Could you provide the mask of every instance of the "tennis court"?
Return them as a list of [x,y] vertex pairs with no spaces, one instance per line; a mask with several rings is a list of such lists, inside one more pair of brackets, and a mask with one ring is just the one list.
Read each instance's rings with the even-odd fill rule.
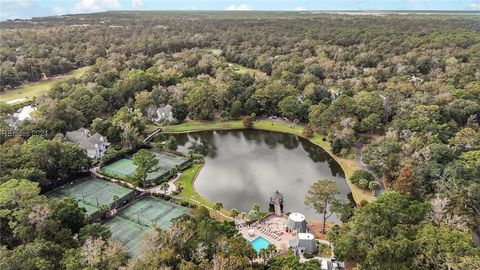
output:
[[102,204],[110,206],[114,203],[114,196],[118,197],[117,203],[124,201],[134,195],[134,191],[116,184],[93,177],[82,177],[64,185],[46,194],[47,197],[53,199],[62,199],[68,197],[72,197],[77,200],[80,206],[85,208],[90,215],[96,212]]
[[[159,170],[156,171],[149,174],[148,175],[146,180],[150,182],[155,181],[164,177],[169,174],[171,169],[177,166],[181,167],[186,165],[190,161],[187,158],[167,153],[163,153],[152,151],[155,155],[157,160],[159,160]],[[133,160],[124,158],[114,162],[101,168],[101,171],[106,175],[116,178],[127,180],[127,178],[133,176],[136,169],[136,165],[134,165]]]
[[148,231],[153,224],[160,228],[165,229],[169,228],[171,224],[171,220],[188,212],[188,208],[183,207],[173,203],[164,200],[151,197],[145,197],[136,201],[131,205],[124,209],[114,217],[105,222],[105,225],[109,226],[112,232],[113,237],[122,241],[126,246],[130,252],[134,254],[141,250],[141,243],[145,233]]
[[150,228],[139,224],[121,216],[118,215],[106,221],[104,224],[110,228],[113,237],[123,242],[123,243],[127,248],[130,253],[134,254],[141,250],[141,245],[144,235]]

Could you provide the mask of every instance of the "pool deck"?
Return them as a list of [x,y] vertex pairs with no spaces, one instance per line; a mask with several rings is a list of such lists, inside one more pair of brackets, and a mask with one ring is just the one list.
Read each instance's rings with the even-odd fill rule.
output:
[[[289,240],[294,239],[295,235],[291,233],[285,232],[286,224],[286,217],[270,216],[260,222],[256,222],[249,226],[244,226],[238,229],[244,238],[251,242],[259,236],[261,236],[277,247],[277,249],[281,252],[288,250],[289,246]],[[276,238],[273,237],[276,235],[280,236]],[[270,233],[267,232],[269,229]]]

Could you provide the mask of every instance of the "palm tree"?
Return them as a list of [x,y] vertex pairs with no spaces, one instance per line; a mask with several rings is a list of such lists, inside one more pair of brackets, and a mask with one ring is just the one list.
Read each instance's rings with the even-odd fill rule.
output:
[[165,182],[161,184],[160,187],[161,190],[164,191],[164,194],[165,196],[168,189],[169,186],[167,182]]
[[231,216],[235,219],[239,214],[238,210],[235,208],[234,208],[230,210]]
[[223,203],[218,201],[217,203],[216,201],[213,207],[214,210],[218,212],[220,210],[223,208]]
[[184,187],[182,183],[178,183],[177,187],[177,191],[180,192],[184,189]]
[[267,264],[266,263],[268,257],[268,253],[269,253],[267,249],[264,248],[260,250],[258,256],[262,258],[263,264]]
[[273,256],[277,249],[275,245],[271,244],[269,244],[266,250],[267,250],[269,257],[269,258],[273,257]]
[[120,199],[118,195],[113,195],[112,200],[113,201],[112,204],[113,205],[115,206],[117,201]]
[[252,206],[252,210],[256,211],[254,212],[259,212],[260,210],[260,205],[256,203]]
[[199,162],[203,161],[205,157],[201,154],[196,153],[194,154],[193,154],[192,158],[194,161]]
[[110,208],[107,204],[103,204],[99,206],[98,210],[99,214],[100,212],[102,216],[103,215],[107,214],[107,213],[110,209]]
[[176,176],[176,175],[178,172],[178,168],[175,166],[171,168],[170,171],[170,175],[172,176]]

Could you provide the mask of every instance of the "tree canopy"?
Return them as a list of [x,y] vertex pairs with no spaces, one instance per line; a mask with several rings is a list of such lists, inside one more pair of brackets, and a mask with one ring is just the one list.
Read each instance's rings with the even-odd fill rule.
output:
[[[143,137],[152,130],[156,109],[172,105],[172,115],[177,121],[242,119],[244,127],[251,128],[256,118],[278,116],[306,126],[305,138],[320,132],[333,154],[347,158],[359,157],[376,177],[363,171],[355,172],[350,182],[366,189],[377,189],[376,179],[382,179],[386,190],[392,189],[400,193],[387,192],[376,200],[354,210],[349,205],[333,203],[334,190],[329,183],[327,195],[320,188],[308,195],[308,203],[323,213],[331,206],[339,212],[346,223],[338,232],[334,241],[339,258],[356,261],[366,269],[476,269],[478,250],[472,247],[469,235],[477,229],[480,212],[480,32],[477,16],[469,14],[389,14],[385,16],[284,12],[136,12],[116,11],[99,13],[35,18],[28,20],[11,20],[0,22],[2,37],[0,48],[0,95],[6,95],[22,84],[52,78],[82,67],[90,66],[84,75],[76,79],[56,80],[48,93],[30,100],[36,110],[31,118],[14,127],[8,122],[19,106],[0,102],[0,161],[2,172],[0,179],[5,200],[2,210],[2,258],[16,268],[114,268],[127,263],[121,245],[112,241],[100,228],[89,228],[74,200],[52,203],[35,193],[53,187],[64,179],[89,168],[91,164],[84,150],[63,139],[65,133],[83,127],[106,136],[111,144],[110,157],[141,146]],[[183,245],[174,242],[167,232],[158,230],[153,242],[162,245],[161,252],[138,262],[139,267],[181,267],[187,270],[201,264],[206,268],[248,268],[251,249],[245,254],[218,252],[220,247],[233,249],[247,245],[228,236],[231,226],[217,224],[205,217],[183,220],[197,234]],[[156,165],[151,155],[142,152],[137,158],[138,177],[142,182]],[[272,260],[272,267],[315,268],[315,263],[299,265],[292,256]],[[207,230],[218,226],[227,231],[222,235],[213,235]],[[168,140],[167,148],[174,150],[176,145],[173,140]],[[218,242],[206,244],[207,236]],[[186,254],[186,250],[195,250],[195,254]],[[9,193],[25,197],[20,200]]]

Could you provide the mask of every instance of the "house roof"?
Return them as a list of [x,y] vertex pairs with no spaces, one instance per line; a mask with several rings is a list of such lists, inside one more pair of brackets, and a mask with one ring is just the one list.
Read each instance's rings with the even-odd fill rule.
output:
[[303,248],[306,252],[311,253],[315,251],[317,247],[316,248],[316,243],[315,239],[313,235],[309,233],[298,233],[296,238],[289,240],[289,246],[293,248]]
[[158,108],[158,112],[162,113],[166,112],[164,113],[170,113],[170,111],[171,111],[173,107],[171,105],[167,104],[167,105]]
[[154,117],[156,117],[157,106],[155,105],[149,105],[147,109],[147,117],[150,119]]
[[150,105],[147,109],[147,114],[148,118],[152,121],[164,120],[168,120],[173,121],[174,119],[172,112],[173,107],[168,104],[164,106],[162,105],[159,106],[155,105]]
[[67,132],[65,138],[69,141],[75,143],[80,147],[86,150],[89,157],[94,157],[97,149],[99,145],[106,143],[106,139],[102,135],[98,133],[94,133],[93,135],[90,135],[89,130],[84,128],[77,129],[79,130],[71,131]]
[[173,108],[171,105],[167,104],[168,105],[158,107],[157,111],[156,112],[159,119],[162,119],[173,120],[172,112],[172,108]]
[[294,229],[300,232],[306,232],[307,228],[306,220],[304,215],[300,213],[291,213],[288,218],[287,223],[287,227],[291,229]]
[[301,240],[312,240],[314,239],[314,235],[310,233],[298,233],[298,238]]
[[303,214],[299,213],[292,213],[289,215],[289,219],[293,221],[294,222],[301,222],[305,221],[305,216]]

